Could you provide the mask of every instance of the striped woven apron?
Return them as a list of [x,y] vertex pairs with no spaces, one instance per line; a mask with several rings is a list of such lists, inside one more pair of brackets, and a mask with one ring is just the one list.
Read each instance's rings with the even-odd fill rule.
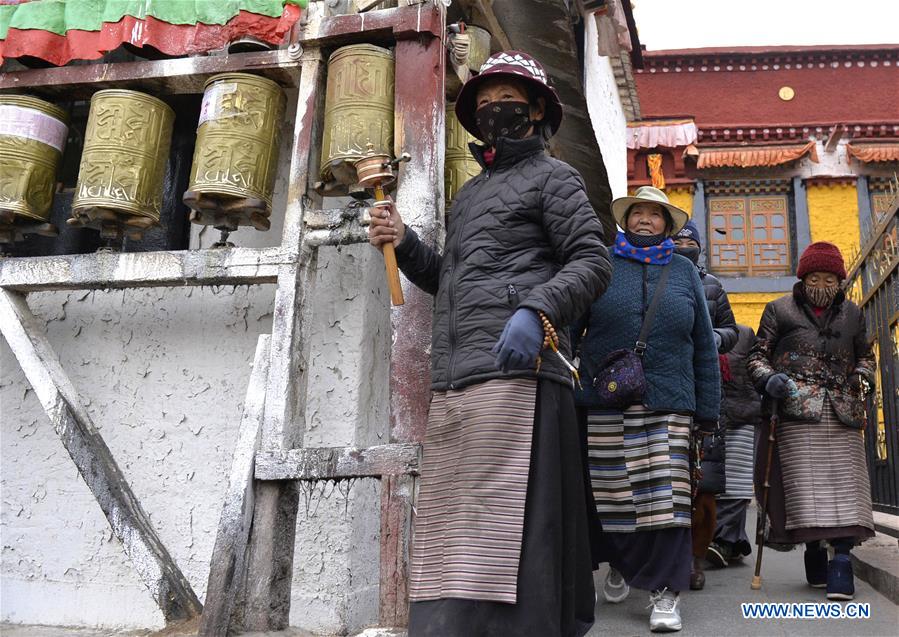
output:
[[838,419],[829,400],[825,400],[820,422],[783,422],[778,426],[776,443],[782,469],[786,514],[786,529],[861,526],[874,529],[870,487],[863,432],[843,425]]
[[420,485],[414,522],[411,567],[410,598],[412,602],[449,598],[515,603],[530,462],[537,386],[537,379],[500,379],[485,382],[456,391],[436,392],[432,398],[424,446]]
[[633,406],[622,412],[589,411],[588,416],[588,457],[592,488],[603,532],[626,533],[676,527],[691,527],[691,491],[689,453],[691,416],[653,412],[641,406]]
[[754,445],[755,427],[751,424],[746,424],[738,427],[728,427],[725,432],[726,448],[725,466],[726,476],[726,492],[719,495],[718,500],[737,499],[751,499],[754,493],[753,482],[754,458]]

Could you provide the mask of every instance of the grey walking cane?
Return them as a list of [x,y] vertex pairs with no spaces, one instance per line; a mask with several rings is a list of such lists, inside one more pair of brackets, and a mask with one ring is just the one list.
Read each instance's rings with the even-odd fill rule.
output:
[[757,554],[754,574],[751,584],[751,590],[759,590],[761,586],[761,571],[762,557],[764,545],[768,498],[770,483],[770,476],[775,440],[775,433],[778,422],[778,403],[774,401],[769,430],[767,456],[762,495],[762,506],[756,532]]

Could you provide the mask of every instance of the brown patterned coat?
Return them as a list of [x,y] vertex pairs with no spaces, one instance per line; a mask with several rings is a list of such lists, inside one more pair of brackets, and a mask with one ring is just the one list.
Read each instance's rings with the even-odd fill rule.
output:
[[758,341],[749,354],[747,368],[754,385],[761,393],[772,374],[784,373],[798,385],[798,393],[780,400],[779,415],[785,421],[821,421],[825,397],[829,397],[839,420],[848,427],[863,428],[865,421],[865,405],[852,381],[854,375],[860,375],[873,385],[876,366],[870,343],[866,336],[864,318],[858,306],[839,292],[833,303],[820,317],[816,317],[803,292],[802,282],[797,282],[792,293],[767,304],[760,323]]

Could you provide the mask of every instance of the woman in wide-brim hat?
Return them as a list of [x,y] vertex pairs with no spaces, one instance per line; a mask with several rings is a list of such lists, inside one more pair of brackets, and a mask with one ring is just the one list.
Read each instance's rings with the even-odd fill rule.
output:
[[[587,430],[589,473],[593,499],[593,545],[595,563],[610,562],[602,593],[608,603],[623,602],[632,586],[650,591],[652,631],[681,630],[679,591],[688,589],[692,559],[691,530],[691,469],[689,459],[693,427],[714,431],[719,415],[720,388],[718,355],[701,279],[691,260],[675,253],[674,235],[688,222],[689,214],[670,203],[663,192],[650,186],[640,188],[633,197],[615,199],[611,208],[620,228],[613,249],[613,278],[607,290],[572,329],[579,341],[580,371],[584,389],[576,392],[581,428]],[[665,274],[657,316],[652,317],[641,360],[646,386],[642,399],[623,405],[615,398],[616,382],[599,387],[592,381],[606,366],[607,356],[622,349],[639,350],[636,344],[650,303]]]
[[391,205],[373,213],[370,237],[374,246],[393,241],[401,270],[415,285],[435,296],[431,353],[433,394],[425,440],[410,566],[410,637],[468,637],[487,636],[577,637],[586,634],[593,622],[594,597],[584,499],[585,485],[574,407],[572,376],[562,360],[544,346],[545,326],[558,328],[559,351],[570,359],[569,341],[563,327],[583,313],[609,281],[610,267],[600,224],[590,205],[580,175],[568,165],[545,154],[545,141],[561,124],[562,108],[539,63],[523,52],[495,53],[463,88],[455,108],[462,125],[483,142],[470,147],[484,171],[462,186],[450,208],[443,254],[421,241]]
[[[769,541],[781,544],[805,543],[805,570],[809,586],[826,589],[827,598],[839,600],[853,599],[854,587],[850,550],[854,545],[874,535],[873,513],[863,431],[866,419],[866,394],[875,382],[876,362],[866,334],[865,319],[857,305],[845,297],[841,284],[847,275],[840,248],[826,241],[810,244],[800,258],[797,274],[799,279],[792,292],[767,304],[760,321],[758,341],[750,353],[747,368],[756,388],[767,396],[762,408],[767,416],[776,409],[779,419],[770,475],[767,514],[770,521]],[[756,488],[758,493],[768,454],[768,429],[771,423],[765,423],[756,453]],[[836,553],[831,561],[822,542],[828,542]]]

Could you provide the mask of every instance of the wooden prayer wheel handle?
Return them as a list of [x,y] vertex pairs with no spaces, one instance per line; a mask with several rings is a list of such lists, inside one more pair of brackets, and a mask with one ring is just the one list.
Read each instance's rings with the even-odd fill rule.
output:
[[387,280],[393,306],[400,306],[404,304],[404,299],[394,247],[393,243],[388,243],[383,245],[383,251],[387,276]]
[[[391,241],[382,245],[388,286],[390,293],[391,299],[393,306],[400,306],[404,304],[404,297],[397,264],[394,245]],[[374,187],[374,193],[377,200],[382,201],[386,198],[382,186],[379,184]]]

